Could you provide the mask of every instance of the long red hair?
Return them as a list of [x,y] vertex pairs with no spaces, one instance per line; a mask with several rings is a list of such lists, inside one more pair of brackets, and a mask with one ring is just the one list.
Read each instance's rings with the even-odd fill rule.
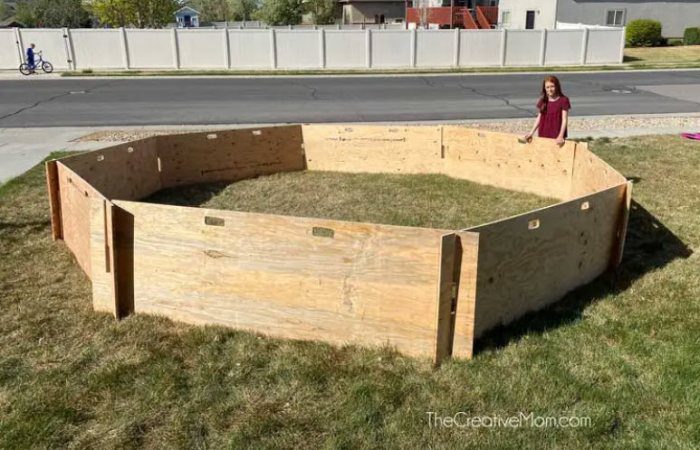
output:
[[553,83],[555,87],[557,97],[565,95],[562,90],[560,82],[556,76],[546,76],[543,81],[541,90],[541,94],[540,98],[538,102],[538,108],[542,113],[546,112],[548,103],[548,98],[545,86],[547,82]]

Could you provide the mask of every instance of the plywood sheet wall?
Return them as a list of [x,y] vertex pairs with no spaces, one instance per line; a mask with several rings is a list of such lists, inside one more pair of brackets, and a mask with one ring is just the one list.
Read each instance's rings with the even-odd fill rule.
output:
[[321,339],[335,343],[389,344],[408,354],[434,357],[436,344],[441,239],[448,231],[200,209],[117,201],[116,205],[133,216],[134,307],[136,312],[159,314],[192,323],[216,323],[286,338]]
[[444,126],[443,134],[444,156],[444,173],[450,176],[496,187],[561,199],[567,199],[569,194],[575,147],[576,143],[568,142],[560,149],[553,140],[534,138],[530,144],[520,144],[516,135],[471,129],[457,126]]
[[90,220],[91,208],[90,203],[92,198],[103,198],[101,194],[77,174],[60,161],[56,163],[57,170],[60,202],[62,239],[74,255],[79,265],[87,275],[91,277],[90,230]]
[[576,146],[576,151],[574,160],[573,173],[569,198],[575,198],[593,193],[626,182],[626,178],[589,150],[587,143],[578,143]]
[[305,169],[302,144],[301,125],[290,126],[270,127],[163,136],[158,136],[158,155],[160,159],[162,187],[168,187],[220,181],[234,181],[266,174]]
[[441,126],[380,126],[348,125],[304,125],[302,129],[307,163],[307,169],[312,170],[337,171],[359,173],[440,173],[441,161]]
[[468,229],[479,234],[479,250],[475,317],[475,336],[479,336],[488,329],[501,324],[506,324],[528,312],[538,310],[561,298],[572,289],[590,282],[608,268],[618,240],[618,230],[625,201],[625,183],[598,193],[507,219]]
[[69,157],[60,161],[77,173],[107,198],[114,199],[136,200],[147,196],[157,191],[161,188],[156,142],[156,138],[153,137]]

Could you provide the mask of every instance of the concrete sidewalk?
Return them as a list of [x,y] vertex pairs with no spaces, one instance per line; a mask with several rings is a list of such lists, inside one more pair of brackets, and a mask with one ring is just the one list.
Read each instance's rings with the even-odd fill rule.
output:
[[[215,125],[128,126],[103,127],[8,128],[0,129],[0,184],[28,170],[54,151],[88,151],[111,146],[123,142],[124,134],[137,133],[141,134],[198,131],[247,127],[261,127],[281,124],[219,124]],[[656,134],[678,134],[682,132],[700,132],[700,113],[687,114],[575,117],[571,119],[569,137],[573,139],[579,138],[622,137]],[[532,126],[532,119],[487,120],[478,120],[443,121],[410,123],[396,123],[374,122],[373,125],[418,125],[459,124],[498,131],[520,134]],[[79,140],[80,138],[98,132],[93,140]]]

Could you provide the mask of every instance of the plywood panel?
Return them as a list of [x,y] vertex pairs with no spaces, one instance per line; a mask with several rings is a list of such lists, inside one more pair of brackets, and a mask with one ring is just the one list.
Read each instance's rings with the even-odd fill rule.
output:
[[90,232],[91,198],[103,198],[98,192],[77,174],[67,167],[61,162],[57,162],[57,170],[60,193],[61,217],[61,226],[63,239],[68,248],[72,251],[78,263],[85,273],[90,277],[91,273]]
[[162,173],[161,178],[163,187],[168,187],[218,181],[233,181],[272,173],[296,170],[303,170],[305,166],[302,145],[301,126],[267,127],[182,135],[158,136],[158,155],[160,159]]
[[308,169],[359,173],[363,172],[372,173],[439,173],[442,164],[440,159],[442,126],[369,126],[303,125],[304,144]]
[[77,173],[107,198],[114,199],[136,200],[147,196],[160,189],[160,176],[158,165],[155,138],[151,137],[136,141],[89,152],[66,158],[60,161]]
[[506,324],[528,312],[540,309],[561,298],[569,291],[591,281],[609,267],[612,253],[618,241],[617,234],[625,192],[625,183],[601,192],[511,218],[468,229],[479,234],[479,253],[476,298],[476,313],[475,336],[479,336],[488,329],[501,324]]
[[626,178],[589,150],[587,143],[577,143],[576,146],[571,187],[569,197],[574,198],[593,193],[626,182]]
[[443,136],[444,152],[444,173],[451,176],[497,187],[567,200],[569,194],[575,146],[574,142],[567,142],[561,148],[556,145],[554,140],[535,138],[528,144],[520,144],[516,135],[475,130],[457,126],[444,126]]
[[133,247],[134,307],[137,313],[160,314],[191,323],[216,323],[287,338],[320,339],[335,343],[389,344],[408,354],[434,357],[436,345],[437,302],[441,238],[450,231],[368,224],[189,208],[116,201],[118,207],[133,215],[134,225]]

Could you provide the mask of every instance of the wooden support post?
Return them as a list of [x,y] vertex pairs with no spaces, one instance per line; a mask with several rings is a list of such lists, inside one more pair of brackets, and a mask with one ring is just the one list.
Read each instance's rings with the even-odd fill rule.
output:
[[473,343],[478,247],[478,233],[458,232],[442,236],[440,256],[440,270],[438,290],[436,347],[435,364],[439,365],[445,358],[453,356],[471,359],[473,352]]
[[46,170],[46,174],[48,194],[50,204],[51,220],[52,237],[54,241],[62,238],[62,221],[61,212],[60,189],[57,165],[56,160],[46,162],[45,166]]
[[435,365],[440,365],[443,360],[451,355],[452,351],[452,342],[454,334],[454,330],[453,309],[456,304],[456,284],[454,280],[455,265],[459,263],[456,258],[457,244],[457,235],[453,233],[443,236],[441,242],[438,292],[436,334],[436,344]]

